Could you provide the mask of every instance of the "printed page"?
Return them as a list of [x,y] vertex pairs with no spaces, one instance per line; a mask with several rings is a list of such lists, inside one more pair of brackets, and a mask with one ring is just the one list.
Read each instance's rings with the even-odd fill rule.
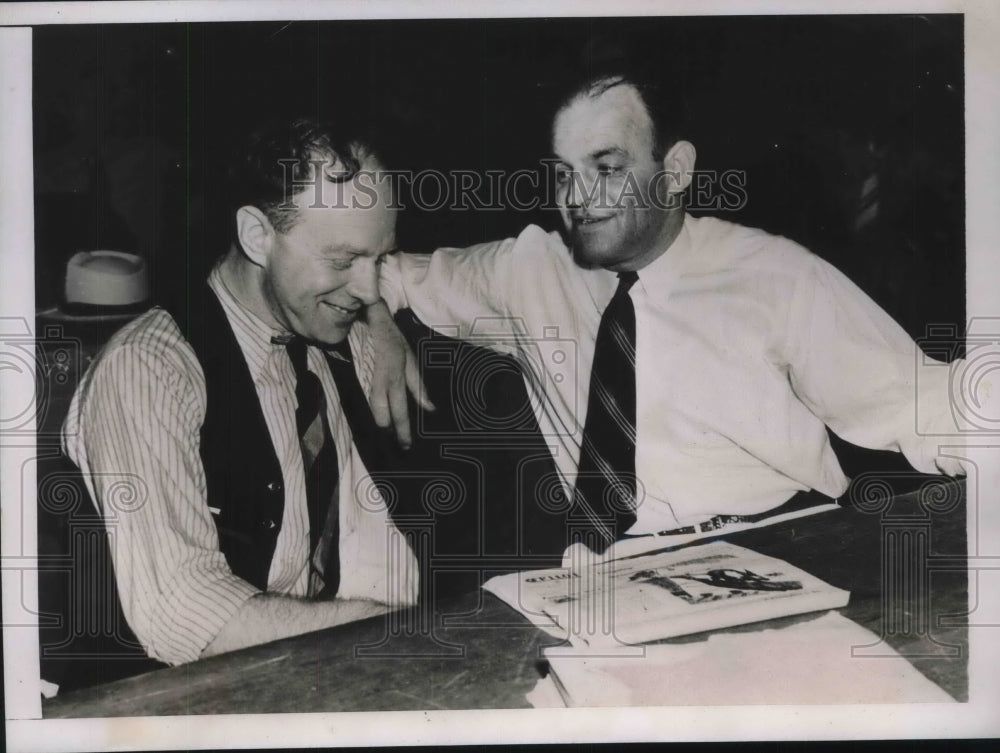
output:
[[793,614],[845,606],[850,595],[778,559],[724,542],[714,542],[707,545],[613,562],[603,562],[593,553],[581,548],[570,567],[513,574],[492,579],[483,587],[503,599],[537,625],[580,646],[603,647],[634,644]]

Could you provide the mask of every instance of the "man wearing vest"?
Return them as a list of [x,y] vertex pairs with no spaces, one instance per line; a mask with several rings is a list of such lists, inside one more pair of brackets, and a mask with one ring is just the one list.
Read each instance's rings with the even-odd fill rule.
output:
[[231,169],[233,241],[200,290],[191,290],[188,303],[173,314],[156,307],[121,329],[96,359],[74,397],[64,430],[64,451],[80,467],[90,493],[106,521],[120,601],[129,624],[150,656],[170,665],[371,616],[416,602],[417,562],[368,474],[375,473],[385,436],[377,430],[367,400],[372,388],[373,345],[364,310],[378,299],[378,268],[383,256],[395,247],[395,218],[388,186],[366,178],[381,165],[365,142],[313,120],[278,123],[257,131]]

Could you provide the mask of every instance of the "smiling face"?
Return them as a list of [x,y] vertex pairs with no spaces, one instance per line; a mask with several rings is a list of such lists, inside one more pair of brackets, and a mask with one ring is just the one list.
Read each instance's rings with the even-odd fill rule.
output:
[[571,100],[556,116],[553,126],[553,149],[558,161],[556,171],[556,199],[576,260],[585,266],[598,266],[617,271],[640,269],[665,250],[660,242],[670,211],[663,170],[665,165],[654,158],[654,130],[650,116],[637,90],[631,84],[621,83],[594,95],[583,93]]
[[296,215],[295,223],[285,232],[274,231],[262,266],[261,291],[274,324],[314,342],[335,344],[345,339],[363,307],[378,300],[378,267],[384,255],[395,248],[395,211],[389,208],[392,203],[387,180],[377,184],[369,177],[379,166],[372,159],[362,163],[360,173],[345,183],[321,182],[322,196],[311,188],[293,197]]

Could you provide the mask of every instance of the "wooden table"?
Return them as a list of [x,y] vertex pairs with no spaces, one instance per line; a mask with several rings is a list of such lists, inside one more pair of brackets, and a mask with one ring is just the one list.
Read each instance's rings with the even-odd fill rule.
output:
[[[528,707],[525,697],[539,679],[540,648],[559,642],[534,627],[493,596],[479,591],[441,601],[433,611],[415,609],[291,638],[57,697],[42,706],[45,718],[237,713],[506,708]],[[967,700],[968,641],[963,619],[967,612],[965,484],[934,479],[919,491],[894,498],[873,493],[861,496],[861,504],[727,537],[728,541],[776,556],[852,592],[851,603],[840,612],[882,637],[877,643],[856,651],[875,656],[890,646],[908,658],[916,668],[958,700]]]

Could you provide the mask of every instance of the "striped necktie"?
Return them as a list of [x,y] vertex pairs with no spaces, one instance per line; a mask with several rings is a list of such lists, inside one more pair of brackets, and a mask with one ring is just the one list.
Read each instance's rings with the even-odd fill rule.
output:
[[326,401],[319,378],[307,369],[306,358],[307,350],[306,343],[302,338],[296,337],[286,343],[286,350],[296,374],[296,421],[305,474],[310,534],[310,556],[313,557],[322,535],[328,539],[326,558],[323,569],[324,595],[333,596],[338,591],[340,577],[339,560],[338,466],[336,449],[326,415]]
[[395,471],[401,459],[401,451],[390,433],[377,426],[366,395],[358,378],[349,341],[345,339],[338,344],[325,348],[324,352],[339,395],[340,403],[352,435],[353,443],[371,480],[377,488],[391,516],[402,491],[398,488],[401,479]]
[[636,272],[621,272],[616,292],[604,312],[599,326],[591,375],[589,397],[576,485],[568,522],[571,543],[580,541],[600,554],[635,522],[636,490],[635,461],[636,412],[635,353],[636,326],[634,308],[628,291],[638,279]]

